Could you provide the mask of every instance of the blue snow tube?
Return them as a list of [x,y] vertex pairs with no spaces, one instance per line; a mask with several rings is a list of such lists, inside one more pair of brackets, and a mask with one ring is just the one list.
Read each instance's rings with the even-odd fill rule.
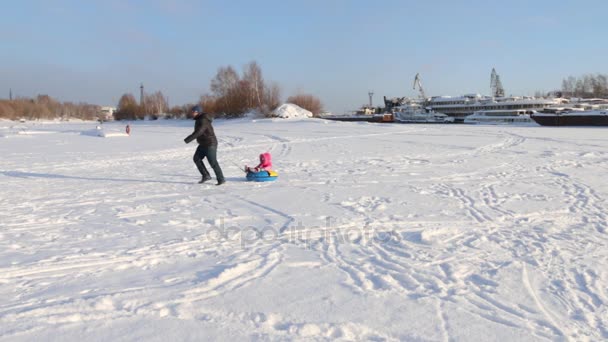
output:
[[278,173],[274,171],[261,171],[257,172],[247,172],[247,173],[246,177],[248,181],[264,182],[275,181],[278,177]]

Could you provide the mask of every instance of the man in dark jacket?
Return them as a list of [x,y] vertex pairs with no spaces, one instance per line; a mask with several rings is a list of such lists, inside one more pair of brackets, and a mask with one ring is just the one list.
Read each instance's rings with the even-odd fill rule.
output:
[[217,185],[221,185],[226,182],[221,169],[217,161],[217,140],[211,123],[212,119],[207,113],[203,113],[201,107],[197,105],[193,107],[191,111],[195,122],[194,132],[183,140],[189,144],[192,140],[196,139],[199,145],[193,157],[194,162],[202,176],[200,183],[204,183],[212,178],[203,163],[203,159],[206,157],[217,178]]

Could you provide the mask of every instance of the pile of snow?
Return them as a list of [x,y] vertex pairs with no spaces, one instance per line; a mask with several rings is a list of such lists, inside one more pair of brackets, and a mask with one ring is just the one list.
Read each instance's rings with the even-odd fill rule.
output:
[[289,103],[285,103],[276,109],[273,114],[273,117],[284,118],[309,118],[313,117],[313,113],[298,106],[294,104]]
[[6,137],[18,135],[32,135],[51,134],[58,133],[58,131],[41,130],[31,129],[24,125],[16,125],[8,127],[0,127],[0,137]]
[[109,131],[105,129],[98,125],[95,129],[83,131],[82,130],[81,135],[82,135],[107,138],[110,137],[128,137],[129,135],[125,132],[114,130]]
[[28,130],[20,130],[16,132],[16,134],[25,135],[33,135],[44,134],[48,134],[59,133],[55,131],[46,131]]
[[124,132],[113,131],[109,132],[103,131],[101,137],[107,138],[112,137],[127,137],[130,135]]

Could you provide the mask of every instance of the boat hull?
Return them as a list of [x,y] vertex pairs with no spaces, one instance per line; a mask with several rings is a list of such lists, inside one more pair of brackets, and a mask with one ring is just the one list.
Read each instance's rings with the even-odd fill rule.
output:
[[323,119],[335,121],[358,122],[386,123],[390,123],[394,122],[393,114],[377,114],[375,115],[369,115],[357,116],[359,115],[351,116],[329,116],[323,117]]
[[379,122],[380,120],[373,118],[375,117],[369,116],[335,116],[333,117],[323,117],[323,119],[334,121],[359,122]]
[[445,124],[454,122],[454,119],[449,117],[436,117],[433,115],[405,115],[398,113],[395,116],[394,121],[398,123],[443,123]]
[[563,114],[559,115],[536,115],[532,116],[532,119],[542,126],[608,126],[608,115],[566,115]]
[[446,124],[453,123],[453,122],[441,120],[428,121],[418,120],[410,120],[396,119],[395,121],[396,123],[409,124]]

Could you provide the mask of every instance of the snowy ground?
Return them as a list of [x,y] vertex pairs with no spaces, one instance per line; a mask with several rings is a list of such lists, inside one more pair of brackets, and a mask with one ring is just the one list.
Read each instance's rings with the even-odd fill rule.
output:
[[[216,132],[220,138],[219,157],[229,183],[221,187],[195,184],[199,177],[191,158],[195,145],[184,145],[182,139],[192,131],[192,121],[132,123],[132,137],[103,138],[80,134],[94,128],[95,123],[28,125],[20,130],[47,134],[13,134],[12,123],[0,122],[0,292],[0,340],[67,340],[98,341],[137,340],[282,339],[291,338],[437,341],[496,340],[608,340],[608,181],[608,130],[589,128],[504,127],[452,125],[400,125],[334,122],[310,120],[216,122]],[[237,165],[254,164],[259,153],[271,151],[280,179],[274,183],[247,183]],[[112,123],[104,129],[121,131],[124,124]]]

